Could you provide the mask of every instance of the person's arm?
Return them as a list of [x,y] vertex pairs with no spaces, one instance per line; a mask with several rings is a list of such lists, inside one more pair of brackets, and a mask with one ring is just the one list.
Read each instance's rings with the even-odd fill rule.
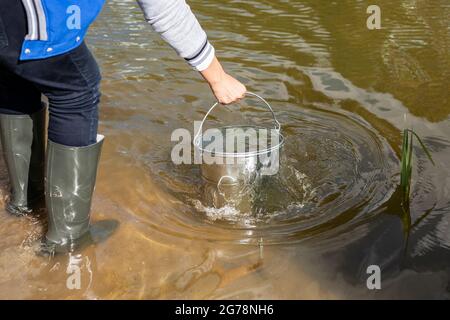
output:
[[218,101],[223,104],[228,104],[237,101],[245,95],[246,89],[242,83],[226,73],[215,55],[214,47],[210,44],[204,31],[196,18],[185,1],[186,0],[137,0],[144,13],[146,19],[155,31],[159,33],[164,40],[182,57],[195,69],[199,71],[210,86]]

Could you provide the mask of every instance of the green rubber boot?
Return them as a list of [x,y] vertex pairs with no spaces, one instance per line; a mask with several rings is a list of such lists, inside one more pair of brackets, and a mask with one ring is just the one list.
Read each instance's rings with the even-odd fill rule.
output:
[[72,252],[87,245],[101,241],[108,237],[116,228],[118,224],[116,221],[103,221],[90,226],[90,214],[91,202],[96,180],[97,169],[104,137],[98,134],[97,143],[84,147],[71,147],[48,141],[46,172],[47,179],[46,190],[46,201],[48,212],[48,230],[40,250],[40,254],[51,254]]
[[31,213],[33,205],[44,198],[44,176],[45,144],[45,132],[46,110],[44,103],[43,108],[39,111],[31,115],[14,115],[0,114],[0,135],[2,146],[2,151],[9,175],[11,190],[11,196],[9,201],[6,206],[6,211],[14,215],[19,216]]

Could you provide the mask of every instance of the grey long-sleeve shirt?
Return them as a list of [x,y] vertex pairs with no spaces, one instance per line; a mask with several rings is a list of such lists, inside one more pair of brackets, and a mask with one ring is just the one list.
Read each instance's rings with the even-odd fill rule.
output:
[[155,31],[159,33],[164,40],[182,57],[193,67],[201,72],[208,67],[214,58],[214,49],[207,39],[207,36],[185,0],[137,0],[144,13],[146,19]]

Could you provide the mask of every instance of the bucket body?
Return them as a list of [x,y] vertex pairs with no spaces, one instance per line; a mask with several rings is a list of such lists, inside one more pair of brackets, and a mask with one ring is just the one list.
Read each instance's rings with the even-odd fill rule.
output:
[[[219,185],[225,185],[236,184],[242,182],[250,183],[256,177],[258,168],[258,160],[256,155],[243,158],[224,158],[225,163],[201,164],[201,170],[202,178],[209,182],[213,182]],[[226,163],[226,161],[230,161],[231,159],[232,163]]]
[[[247,126],[228,126],[216,129],[212,129],[213,133],[209,134],[205,134],[205,138],[198,140],[195,146],[202,154],[201,174],[203,179],[209,183],[214,183],[219,188],[226,185],[243,184],[251,184],[258,175],[273,175],[278,172],[280,165],[280,154],[284,140],[283,136],[276,130],[259,127]],[[222,137],[220,142],[217,137]]]
[[240,212],[244,213],[252,211],[253,201],[253,196],[251,186],[246,187],[242,185],[238,184],[229,184],[221,185],[219,188],[216,183],[213,183],[203,179],[203,201],[210,206],[216,208],[222,208],[226,206],[232,207]]
[[255,97],[262,101],[272,114],[275,126],[270,128],[251,126],[228,126],[210,129],[203,132],[203,126],[208,116],[219,103],[215,103],[204,116],[193,142],[197,154],[201,156],[201,175],[205,183],[206,189],[214,192],[207,192],[213,199],[216,207],[240,198],[248,193],[249,188],[258,176],[273,175],[278,173],[280,166],[280,158],[284,141],[280,125],[271,106],[261,97],[253,93],[247,92],[247,95]]

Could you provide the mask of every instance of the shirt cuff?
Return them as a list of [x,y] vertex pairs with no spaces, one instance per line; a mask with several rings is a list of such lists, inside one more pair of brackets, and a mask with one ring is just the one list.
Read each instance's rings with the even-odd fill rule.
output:
[[206,40],[206,41],[202,46],[198,52],[196,54],[189,58],[185,58],[189,65],[193,67],[195,70],[200,71],[207,69],[213,60],[215,56],[215,50],[208,40]]

